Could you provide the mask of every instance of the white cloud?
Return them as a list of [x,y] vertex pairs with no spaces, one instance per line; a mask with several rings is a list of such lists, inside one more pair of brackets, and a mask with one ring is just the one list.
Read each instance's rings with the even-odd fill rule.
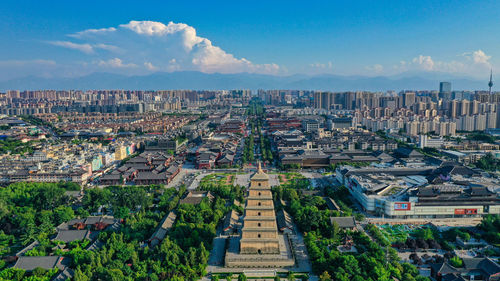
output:
[[377,74],[382,72],[384,69],[384,67],[383,66],[379,64],[377,64],[370,66],[366,66],[365,69],[371,72],[373,72]]
[[472,53],[472,59],[474,62],[474,63],[490,65],[489,59],[491,59],[491,56],[486,55],[482,50],[478,50],[473,52]]
[[416,65],[420,68],[427,71],[430,71],[434,69],[434,62],[430,56],[426,56],[421,55],[417,56],[419,57],[413,58],[412,63]]
[[114,52],[119,51],[119,48],[115,46],[106,44],[97,44],[93,46],[94,48],[101,49]]
[[48,43],[53,45],[71,49],[77,50],[87,54],[93,54],[95,51],[95,49],[101,49],[109,51],[115,51],[119,50],[119,48],[115,46],[101,43],[92,45],[93,44],[83,43],[76,43],[68,41],[50,41]]
[[52,42],[48,42],[53,45],[62,47],[76,50],[89,54],[93,53],[94,51],[93,47],[89,44],[80,44],[67,41],[50,41]]
[[316,69],[332,69],[333,67],[333,63],[330,61],[326,62],[328,63],[321,63],[317,62],[315,63],[311,63],[309,66]]
[[137,67],[137,65],[132,63],[126,64],[124,64],[122,60],[118,58],[111,58],[113,59],[105,60],[107,61],[101,60],[97,62],[98,65],[103,67],[118,68],[130,68]]
[[467,52],[457,56],[460,57],[464,57],[467,59],[462,59],[447,61],[434,60],[431,56],[424,55],[420,55],[409,61],[402,61],[398,64],[393,66],[393,70],[398,72],[411,71],[432,71],[450,73],[455,73],[476,76],[483,72],[491,67],[491,63],[489,61],[491,56],[486,55],[481,49],[473,52]]
[[[70,35],[82,42],[56,41],[49,43],[59,46],[78,50],[86,54],[91,54],[100,58],[99,62],[103,62],[107,65],[117,65],[116,58],[110,54],[96,52],[97,48],[120,54],[120,59],[136,66],[145,72],[154,71],[194,70],[210,73],[237,73],[241,72],[275,74],[280,72],[280,67],[275,63],[261,64],[256,64],[244,58],[238,58],[215,45],[208,39],[197,35],[195,28],[186,24],[170,22],[166,24],[152,21],[129,21],[131,22],[114,27],[95,29],[89,29]],[[325,66],[331,69],[331,62]]]
[[116,30],[116,28],[112,27],[108,28],[94,29],[89,29],[73,34],[68,35],[75,38],[82,38],[80,37],[90,36],[96,34],[103,34],[108,32],[112,32]]
[[492,66],[491,65],[489,61],[491,58],[491,56],[486,55],[483,51],[479,49],[479,50],[462,54],[462,56],[466,57],[467,59],[472,60],[472,62],[476,64],[480,64],[488,66]]
[[157,71],[158,69],[159,68],[155,66],[150,62],[145,62],[144,65],[148,70],[153,71]]
[[0,61],[0,67],[11,67],[20,66],[37,65],[41,65],[52,66],[56,65],[56,62],[52,60],[36,59],[34,60],[10,60]]

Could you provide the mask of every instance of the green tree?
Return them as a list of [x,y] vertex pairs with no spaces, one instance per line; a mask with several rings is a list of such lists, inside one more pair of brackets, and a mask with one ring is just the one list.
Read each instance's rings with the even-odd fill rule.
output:
[[54,221],[55,225],[58,225],[64,222],[66,222],[74,218],[75,216],[73,209],[71,207],[63,206],[58,206],[54,211],[53,213],[54,217]]
[[121,206],[117,206],[113,208],[114,210],[113,214],[115,218],[127,218],[130,212],[130,209],[126,207]]
[[238,277],[238,281],[246,281],[247,279],[246,275],[244,273],[240,273]]
[[415,235],[418,239],[419,238],[426,240],[430,240],[434,239],[434,236],[432,230],[428,227],[424,227],[426,228],[417,229],[419,230],[415,231]]
[[408,273],[414,276],[418,275],[419,273],[418,269],[413,265],[408,263],[403,263],[402,265],[403,271],[404,273]]
[[402,277],[402,281],[416,281],[414,277],[410,274],[409,273],[405,273]]
[[9,211],[7,203],[3,200],[5,199],[0,198],[0,221],[9,214]]
[[460,257],[456,256],[453,257],[449,260],[451,265],[458,268],[463,266],[463,261]]
[[319,276],[319,280],[322,281],[331,281],[331,277],[329,273],[326,271],[325,271]]
[[51,210],[64,203],[68,201],[68,197],[64,195],[65,190],[55,185],[42,185],[37,188],[33,188],[32,196],[33,206],[40,210]]
[[84,207],[92,212],[95,212],[101,206],[109,204],[111,199],[112,195],[111,191],[107,188],[102,189],[96,188],[92,189],[90,189],[86,190],[85,194],[82,200]]
[[126,207],[131,210],[135,210],[138,206],[143,208],[150,205],[151,199],[144,188],[140,187],[132,186],[126,186],[124,187],[117,187],[113,188],[112,203],[117,206]]
[[46,270],[42,268],[38,267],[36,268],[35,268],[32,272],[34,276],[38,277],[42,277],[46,274]]

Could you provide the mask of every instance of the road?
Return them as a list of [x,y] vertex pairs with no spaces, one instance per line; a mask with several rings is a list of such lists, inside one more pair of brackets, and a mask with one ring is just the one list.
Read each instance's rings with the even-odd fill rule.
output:
[[200,171],[196,169],[192,163],[185,162],[187,163],[184,163],[182,168],[180,172],[174,178],[171,182],[167,184],[166,188],[176,187],[177,188],[182,184],[186,184],[186,183],[189,179],[188,177]]
[[429,223],[439,226],[451,226],[455,227],[462,226],[475,226],[481,222],[481,218],[431,218],[409,219],[411,218],[405,219],[395,219],[375,217],[366,217],[366,221],[371,223],[378,224],[404,224],[423,225]]
[[[190,184],[186,185],[189,187],[186,189],[191,190],[195,190],[199,185],[202,179],[206,176],[215,173],[211,171],[202,170],[200,174],[199,174],[192,180]],[[199,170],[196,171],[200,172]]]

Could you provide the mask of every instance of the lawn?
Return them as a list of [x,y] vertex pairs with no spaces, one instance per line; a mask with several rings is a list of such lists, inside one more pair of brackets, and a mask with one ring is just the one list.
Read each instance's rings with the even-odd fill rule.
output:
[[311,186],[311,182],[302,175],[298,173],[280,173],[279,176],[280,184],[285,187],[288,187],[296,189],[309,189]]
[[202,185],[211,184],[215,184],[219,186],[230,187],[232,186],[235,179],[235,175],[228,173],[216,173],[205,176],[202,180],[200,184]]
[[386,224],[384,225],[378,226],[381,231],[382,234],[386,237],[388,241],[392,243],[401,242],[405,242],[407,239],[412,229],[406,225],[392,225]]

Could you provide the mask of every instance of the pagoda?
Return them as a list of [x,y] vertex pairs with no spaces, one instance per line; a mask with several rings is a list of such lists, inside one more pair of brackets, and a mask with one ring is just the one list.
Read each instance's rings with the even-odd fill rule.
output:
[[257,171],[250,179],[250,185],[246,202],[245,209],[242,232],[240,243],[240,254],[280,254],[279,240],[277,228],[276,217],[271,189],[269,182],[269,176],[263,172],[259,161]]

